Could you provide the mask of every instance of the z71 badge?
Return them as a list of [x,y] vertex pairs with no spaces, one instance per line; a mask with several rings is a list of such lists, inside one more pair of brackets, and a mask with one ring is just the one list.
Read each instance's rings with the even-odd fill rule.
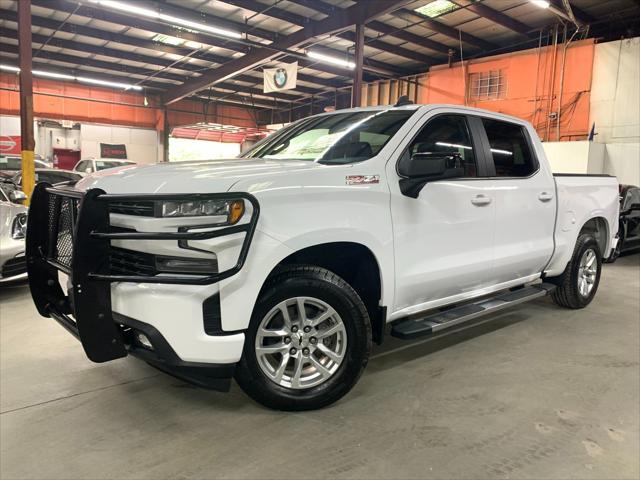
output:
[[346,177],[346,184],[349,185],[376,184],[379,184],[380,179],[379,175],[350,175]]

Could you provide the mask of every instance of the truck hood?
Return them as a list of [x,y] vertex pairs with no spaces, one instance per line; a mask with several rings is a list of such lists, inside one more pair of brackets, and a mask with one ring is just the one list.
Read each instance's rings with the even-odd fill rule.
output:
[[299,171],[321,168],[325,166],[309,161],[304,161],[232,158],[202,161],[165,163],[139,166],[127,166],[110,169],[89,175],[78,182],[75,188],[82,191],[93,188],[99,188],[108,193],[206,193],[225,192],[231,189],[235,183],[241,180],[250,180],[263,179]]

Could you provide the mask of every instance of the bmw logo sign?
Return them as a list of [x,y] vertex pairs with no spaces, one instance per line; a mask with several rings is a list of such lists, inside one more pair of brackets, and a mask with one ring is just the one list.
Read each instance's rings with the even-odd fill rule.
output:
[[278,88],[282,88],[286,85],[288,76],[286,70],[282,68],[278,68],[275,73],[274,72],[273,79],[275,84]]

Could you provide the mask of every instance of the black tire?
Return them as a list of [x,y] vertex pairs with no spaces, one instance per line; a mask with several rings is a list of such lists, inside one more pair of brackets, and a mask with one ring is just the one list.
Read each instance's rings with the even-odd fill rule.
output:
[[[557,287],[552,294],[552,298],[556,304],[563,307],[573,309],[580,309],[586,307],[593,299],[597,291],[599,284],[602,266],[602,258],[600,250],[596,240],[591,234],[585,234],[579,236],[574,249],[573,255],[562,276],[554,279]],[[592,289],[586,296],[581,294],[579,290],[578,283],[581,258],[589,248],[594,251],[596,258],[597,270]]]
[[[371,347],[371,324],[365,305],[353,288],[340,277],[330,271],[319,267],[307,265],[295,265],[280,271],[267,280],[254,309],[245,340],[243,355],[237,367],[235,377],[241,388],[252,398],[263,405],[277,410],[298,411],[317,409],[334,403],[351,390],[361,375],[368,361]],[[340,315],[345,327],[347,338],[345,356],[339,367],[331,377],[319,385],[303,389],[288,388],[278,384],[265,375],[258,362],[255,350],[256,333],[261,321],[273,307],[285,300],[300,296],[315,297],[327,303]]]

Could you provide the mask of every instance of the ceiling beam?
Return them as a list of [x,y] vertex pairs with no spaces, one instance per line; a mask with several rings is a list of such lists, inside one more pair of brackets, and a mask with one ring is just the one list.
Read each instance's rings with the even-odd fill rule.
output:
[[444,35],[457,41],[461,40],[465,43],[481,49],[490,51],[499,47],[491,42],[486,41],[440,22],[417,12],[403,8],[393,12],[392,15],[410,22],[418,23],[435,32]]
[[[372,21],[366,24],[367,28],[405,41],[444,54],[448,54],[451,47],[410,32],[403,30],[397,28],[379,21]],[[325,2],[321,0],[287,0],[290,2],[329,16],[340,13],[341,8]]]
[[[319,36],[338,32],[358,23],[364,23],[382,14],[406,4],[410,0],[388,0],[384,2],[371,3],[367,2],[358,3],[344,10],[344,15],[337,16],[321,21],[310,21],[307,27],[283,37],[278,41],[280,47],[286,49],[303,46],[312,39]],[[227,63],[214,70],[205,73],[199,78],[190,80],[181,85],[168,90],[164,98],[165,103],[169,104],[179,100],[205,87],[219,83],[260,65],[278,56],[279,52],[266,48],[260,48]]]
[[[186,56],[193,52],[192,49],[174,46],[122,34],[109,32],[91,27],[69,23],[63,25],[60,21],[32,15],[32,25],[89,37],[136,47],[140,47],[155,51],[159,51],[176,55]],[[338,88],[344,85],[344,81],[339,81],[320,78],[316,76],[299,73],[298,77],[300,81],[307,82],[327,88]],[[200,51],[190,56],[193,58],[217,64],[227,63],[231,58]],[[146,56],[143,63],[167,67],[176,61],[155,56]],[[112,53],[116,58],[123,58],[136,61],[128,56],[126,51],[101,47],[105,50],[102,54]],[[193,72],[201,71],[203,66],[183,63],[172,68]],[[17,21],[17,14],[13,11],[0,9],[0,19],[12,21]],[[260,83],[263,79],[247,75],[239,75],[236,79],[249,83]],[[73,44],[62,43],[59,47],[73,50],[82,47],[84,43],[77,42]],[[311,94],[315,91],[310,87],[298,86],[297,90],[304,93]],[[65,43],[65,39],[60,39]]]
[[[34,49],[34,61],[40,58],[68,63],[80,66],[84,65],[104,69],[109,71],[167,80],[179,83],[185,82],[185,76],[168,72],[133,66],[51,51]],[[275,98],[286,101],[294,101],[298,99],[300,94],[314,95],[318,90],[301,87],[288,93],[284,92],[275,92],[271,94],[266,94],[260,89],[245,85],[227,82],[221,82],[217,86],[224,89],[243,92],[265,97],[270,99]],[[49,40],[48,45],[81,52],[85,51],[74,42],[60,39]],[[0,27],[0,37],[16,39],[18,35],[16,31]],[[3,47],[3,52],[17,54],[17,47],[5,42],[0,42]],[[32,34],[32,40],[34,44],[42,44],[49,38],[45,35]],[[255,84],[260,81],[250,76],[248,81]],[[149,57],[150,62],[164,61],[162,59]],[[161,88],[166,89],[173,84],[163,83]],[[150,80],[144,80],[141,86],[145,86]],[[166,66],[171,64],[171,60],[165,60]],[[189,65],[190,69],[194,66],[194,70],[200,70],[195,66]],[[135,78],[134,83],[143,79]],[[101,75],[101,72],[93,72],[97,75]],[[160,85],[148,85],[158,88]],[[102,55],[111,56],[105,53]]]
[[[304,27],[308,25],[311,20],[308,18],[274,6],[270,8],[266,9],[265,4],[252,0],[220,0],[226,3],[247,10],[281,20],[283,20],[294,25]],[[391,53],[417,62],[430,64],[434,63],[434,59],[421,53],[376,39],[368,38],[365,44],[380,51]],[[343,32],[336,35],[337,37],[351,41],[355,38],[352,32]]]
[[[224,40],[207,34],[197,33],[156,22],[113,12],[98,8],[88,6],[84,4],[77,8],[77,3],[69,0],[33,0],[32,4],[45,8],[89,18],[103,21],[124,27],[135,28],[155,33],[159,33],[203,44],[227,49],[234,52],[247,53],[250,48],[237,44],[229,44]],[[346,77],[345,72],[325,65],[318,65],[313,69],[323,72]],[[227,61],[232,59],[228,56]]]
[[[196,98],[206,99],[221,104],[229,104],[235,106],[242,105],[248,108],[263,108],[270,109],[274,108],[273,99],[256,98],[252,100],[250,96],[242,95],[245,91],[239,93],[214,90],[210,92],[200,92]],[[45,57],[40,56],[33,59],[34,65],[39,69],[43,69],[55,73],[70,74],[69,70],[64,67],[49,64],[48,59],[68,63],[74,63],[74,56],[47,51]],[[84,70],[78,70],[72,73],[101,79],[106,81],[119,82],[135,80],[135,78],[118,75],[112,75],[102,72],[95,72]],[[5,54],[11,54],[18,55],[18,46],[1,43],[2,49],[0,55],[1,62],[17,66],[17,58]],[[144,85],[155,93],[167,90],[168,84],[155,81],[149,81]],[[95,65],[96,59],[82,64],[102,68],[102,65]],[[135,67],[128,67],[130,75],[139,73]],[[280,100],[279,106],[284,101],[286,105],[291,104],[293,100]],[[308,97],[296,97],[296,102]],[[67,82],[67,80],[59,79],[53,79],[54,81]],[[237,86],[232,84],[231,89],[236,90]],[[225,88],[230,87],[225,84]]]
[[[575,6],[569,2],[574,15],[577,20],[583,23],[588,24],[595,22],[597,19],[583,10]],[[553,6],[563,11],[566,11],[563,0],[549,0],[552,5]]]
[[509,16],[482,3],[471,0],[452,0],[453,3],[470,11],[496,24],[506,28],[528,38],[530,37],[533,28]]

